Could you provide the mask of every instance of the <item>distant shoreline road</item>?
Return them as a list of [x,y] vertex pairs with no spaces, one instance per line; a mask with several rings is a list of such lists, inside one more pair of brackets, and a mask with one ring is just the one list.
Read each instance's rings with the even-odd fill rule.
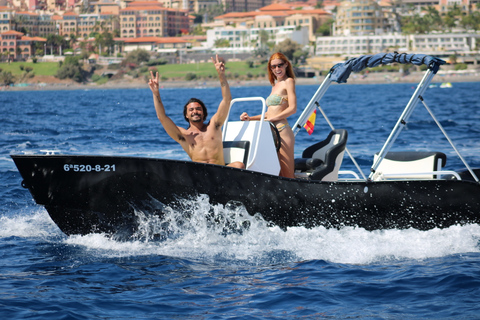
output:
[[[21,91],[44,90],[74,90],[97,89],[107,89],[148,88],[146,81],[139,79],[131,79],[113,80],[101,85],[98,85],[94,83],[80,84],[70,80],[66,80],[60,81],[52,77],[47,79],[43,78],[35,78],[31,79],[30,83],[7,87],[4,86],[0,87],[0,91]],[[423,76],[423,72],[414,72],[406,76],[395,73],[388,72],[386,73],[369,73],[365,75],[357,74],[352,74],[347,81],[347,84],[378,84],[401,83],[418,83]],[[480,69],[466,73],[450,73],[440,71],[433,79],[432,83],[457,82],[475,82],[480,81]],[[168,80],[160,84],[164,88],[194,88],[213,87],[218,86],[218,81],[206,81],[196,80],[192,81],[176,80]],[[235,80],[229,79],[230,87],[247,86],[267,86],[270,84],[266,78],[263,80]],[[320,85],[324,79],[324,76],[314,78],[296,78],[297,85]]]

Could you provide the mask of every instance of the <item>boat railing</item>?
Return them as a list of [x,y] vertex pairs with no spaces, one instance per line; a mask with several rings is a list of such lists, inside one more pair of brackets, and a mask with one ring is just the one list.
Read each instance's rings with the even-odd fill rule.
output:
[[39,151],[45,153],[45,155],[54,155],[60,153],[60,150],[46,149],[42,149]]
[[372,180],[377,181],[388,180],[392,178],[397,179],[410,179],[416,176],[423,180],[431,180],[431,177],[424,177],[427,176],[437,176],[436,180],[437,179],[442,179],[442,176],[448,175],[452,175],[458,180],[462,180],[460,176],[456,171],[448,170],[441,170],[437,171],[413,172],[392,173],[388,173],[376,172]]
[[[339,177],[340,175],[344,176],[345,175],[350,175],[354,177],[356,181],[357,180],[360,180],[360,178],[358,174],[354,171],[350,170],[342,170],[338,171],[338,173]],[[339,178],[339,180],[344,180],[347,178]],[[364,180],[363,178],[362,180]]]
[[234,104],[238,102],[248,102],[257,101],[261,102],[262,108],[261,115],[261,119],[265,119],[266,107],[266,100],[262,97],[248,97],[244,98],[236,98],[231,101],[226,120],[223,127],[222,138],[223,142],[234,141],[250,141],[248,155],[248,159],[246,165],[246,169],[254,171],[277,175],[280,171],[280,164],[275,146],[274,136],[272,134],[271,124],[266,121],[229,121],[230,112]]
[[[235,103],[239,102],[243,102],[260,101],[262,104],[261,119],[265,119],[264,118],[266,111],[266,102],[264,98],[262,97],[247,97],[243,98],[236,98],[232,100],[230,104],[229,109],[225,123],[223,127],[223,129],[222,136],[224,141],[227,133],[228,121],[232,107]],[[259,129],[257,136],[255,137],[256,141],[255,145],[251,159],[247,164],[246,167],[250,167],[253,162],[256,158],[260,139],[263,126],[260,126]]]

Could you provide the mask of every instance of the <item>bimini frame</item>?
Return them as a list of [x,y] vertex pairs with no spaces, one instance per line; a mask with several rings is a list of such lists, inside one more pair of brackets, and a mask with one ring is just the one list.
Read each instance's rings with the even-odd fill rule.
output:
[[[358,72],[367,68],[394,63],[421,65],[426,65],[428,68],[423,77],[380,151],[377,159],[371,168],[371,172],[368,179],[372,180],[378,167],[407,123],[409,118],[420,100],[423,103],[427,110],[434,120],[472,176],[478,183],[479,181],[476,175],[460,154],[443,128],[432,112],[424,102],[423,95],[440,67],[445,61],[434,57],[422,54],[392,53],[382,53],[373,55],[364,55],[357,58],[350,59],[343,63],[336,64],[330,71],[296,122],[293,127],[295,136],[306,122],[315,109],[319,109],[322,114],[332,129],[334,128],[321,108],[319,102],[333,82],[342,83],[346,83],[348,78],[352,72]],[[346,149],[348,154],[362,176],[366,180],[365,176],[350,152]]]

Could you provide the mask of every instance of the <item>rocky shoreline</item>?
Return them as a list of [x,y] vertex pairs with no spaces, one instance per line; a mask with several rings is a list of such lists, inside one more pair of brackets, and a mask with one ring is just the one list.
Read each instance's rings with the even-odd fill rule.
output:
[[[104,84],[99,85],[95,83],[80,84],[70,80],[60,80],[53,77],[34,77],[27,83],[13,86],[1,87],[1,91],[21,91],[44,90],[74,90],[97,89],[107,89],[148,88],[146,81],[142,78],[132,79],[111,80]],[[402,76],[397,73],[370,73],[362,75],[358,74],[351,75],[346,84],[377,84],[400,83],[418,83],[423,76],[423,72],[414,72],[406,76]],[[480,81],[480,70],[473,70],[467,73],[443,73],[439,72],[435,77],[433,83],[456,82],[475,82]],[[160,84],[165,88],[194,88],[213,87],[218,86],[218,82],[213,80],[203,81],[168,80]],[[269,85],[268,80],[266,79],[244,80],[229,80],[230,87],[249,86],[264,86]],[[313,78],[296,78],[297,85],[320,85],[324,79],[324,76]]]

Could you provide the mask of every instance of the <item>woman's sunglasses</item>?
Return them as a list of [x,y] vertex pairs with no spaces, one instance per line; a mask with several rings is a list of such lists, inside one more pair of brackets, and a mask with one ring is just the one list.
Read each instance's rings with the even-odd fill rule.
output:
[[282,68],[285,64],[286,63],[281,63],[276,65],[272,65],[269,67],[273,70],[277,68],[277,67]]

